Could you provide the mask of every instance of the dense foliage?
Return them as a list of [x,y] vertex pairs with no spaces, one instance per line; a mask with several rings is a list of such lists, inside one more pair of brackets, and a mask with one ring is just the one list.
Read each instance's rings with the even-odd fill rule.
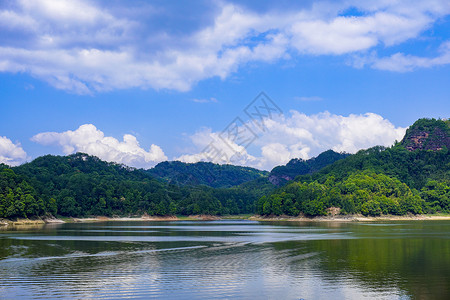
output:
[[10,218],[40,216],[47,214],[75,217],[93,215],[104,215],[108,216],[121,215],[147,214],[151,215],[232,214],[252,213],[257,196],[242,189],[237,188],[223,189],[215,189],[205,186],[181,186],[160,181],[147,174],[143,171],[112,163],[108,163],[89,155],[79,153],[68,156],[53,156],[49,155],[35,159],[33,162],[11,169],[3,165],[0,169],[0,217]]
[[231,165],[220,165],[208,162],[186,163],[178,161],[168,161],[160,163],[153,168],[146,171],[148,174],[174,184],[189,185],[204,185],[216,188],[226,188],[236,186],[249,181],[267,177],[268,172],[248,167],[244,167]]
[[447,182],[450,180],[449,166],[450,161],[449,150],[445,149],[438,151],[407,151],[400,143],[394,146],[389,148],[377,146],[366,150],[362,150],[344,160],[339,161],[310,176],[300,176],[298,180],[317,180],[324,181],[327,177],[332,175],[338,180],[342,180],[352,172],[364,170],[372,170],[377,173],[381,173],[398,179],[412,188],[420,189],[430,180],[437,180]]
[[21,177],[16,175],[12,170],[1,166],[0,171],[0,217],[10,218],[25,217],[38,215],[42,215],[47,212],[52,213],[56,213],[56,204],[54,200],[49,198],[46,202],[42,199],[31,185]]
[[260,198],[257,204],[257,213],[267,215],[279,215],[283,214],[295,216],[301,213],[310,216],[327,215],[327,208],[334,207],[340,208],[342,214],[355,213],[376,216],[383,214],[401,215],[407,213],[419,214],[428,208],[425,201],[416,193],[411,190],[408,186],[397,179],[383,174],[378,174],[369,170],[352,173],[342,181],[336,181],[335,177],[329,176],[325,182],[314,181],[310,182],[292,182],[276,193]]
[[417,120],[414,124],[409,127],[406,132],[403,140],[405,141],[409,139],[411,135],[411,133],[417,130],[423,131],[429,133],[429,135],[432,135],[437,129],[441,130],[447,134],[447,135],[450,134],[450,120],[435,119],[433,118],[431,119],[424,118]]

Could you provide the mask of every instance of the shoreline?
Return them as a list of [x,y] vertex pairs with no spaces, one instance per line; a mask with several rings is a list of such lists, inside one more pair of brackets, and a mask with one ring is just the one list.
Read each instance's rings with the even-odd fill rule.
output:
[[0,218],[0,226],[6,226],[10,225],[15,226],[24,226],[39,225],[52,224],[56,224],[67,223],[61,219],[56,218],[38,219],[32,219],[22,218],[13,220],[2,218]]
[[28,219],[20,219],[14,220],[0,219],[0,226],[30,226],[51,224],[74,223],[89,223],[110,221],[114,222],[137,221],[205,221],[228,220],[242,220],[279,222],[366,222],[399,221],[411,221],[415,220],[419,221],[436,220],[450,220],[450,215],[436,214],[438,215],[411,215],[399,216],[389,215],[373,217],[368,217],[361,215],[344,215],[311,217],[273,216],[247,215],[214,216],[206,215],[178,216],[147,216],[149,215],[130,217],[111,217],[101,216],[81,218],[68,218]]
[[450,215],[405,215],[404,216],[386,215],[372,217],[360,215],[342,215],[333,216],[305,217],[278,216],[251,216],[248,220],[263,221],[277,221],[300,222],[361,222],[394,221],[410,221],[415,220],[419,221],[432,220],[450,220]]
[[186,221],[193,220],[208,221],[221,220],[222,218],[218,216],[206,215],[177,216],[154,216],[142,215],[144,216],[124,217],[111,217],[101,216],[82,218],[69,218],[64,222],[71,223],[95,222],[112,221],[116,221],[120,222],[127,221]]
[[[0,227],[13,226],[30,226],[50,224],[77,223],[90,223],[110,221],[116,222],[133,221],[196,221],[210,221],[219,220],[224,219],[218,216],[204,215],[180,216],[154,216],[142,215],[144,216],[122,217],[117,217],[97,216],[78,218],[69,217],[53,218],[49,218],[29,219],[23,218],[11,220],[11,219],[0,218]],[[240,218],[237,215],[236,218]]]

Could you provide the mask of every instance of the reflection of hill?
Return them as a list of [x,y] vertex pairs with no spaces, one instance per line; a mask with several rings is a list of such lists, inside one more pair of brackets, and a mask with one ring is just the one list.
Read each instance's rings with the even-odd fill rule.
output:
[[65,224],[33,231],[9,232],[0,239],[0,288],[2,296],[8,298],[94,298],[147,297],[178,299],[218,298],[227,299],[390,299],[402,297],[416,299],[446,299],[449,289],[450,242],[448,238],[448,221],[408,221],[384,223],[294,223],[290,222],[262,223],[243,221],[183,222],[118,222]]
[[[334,282],[338,281],[347,282],[365,289],[382,292],[399,290],[412,299],[447,299],[450,292],[449,280],[450,276],[450,240],[441,237],[444,228],[435,222],[411,222],[404,226],[391,226],[376,230],[364,224],[343,224],[343,231],[356,229],[357,239],[343,239],[302,242],[295,242],[273,245],[277,250],[289,248],[294,249],[303,247],[305,252],[317,252],[321,254],[316,267],[321,270],[321,277],[326,281]],[[393,297],[401,295],[390,295]]]

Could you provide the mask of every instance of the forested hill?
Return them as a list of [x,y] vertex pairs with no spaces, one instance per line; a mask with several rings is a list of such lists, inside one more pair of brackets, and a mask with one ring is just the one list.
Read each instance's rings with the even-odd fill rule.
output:
[[0,165],[0,218],[10,218],[54,215],[78,217],[92,215],[121,216],[140,215],[144,214],[155,215],[175,215],[208,214],[212,215],[254,213],[254,205],[259,195],[239,188],[212,188],[204,185],[192,186],[172,184],[158,180],[144,171],[113,163],[105,162],[96,157],[81,153],[67,156],[56,156],[48,155],[40,157],[29,163],[17,167],[11,168],[5,165]]
[[[431,119],[420,119],[409,128],[402,142],[388,148],[377,146],[357,153],[334,163],[311,175],[305,175],[297,177],[296,181],[288,184],[270,195],[262,198],[258,201],[257,212],[261,214],[280,214],[297,215],[301,213],[308,215],[325,215],[331,207],[338,208],[332,210],[344,213],[362,213],[368,215],[417,213],[450,212],[450,155],[447,143],[450,137],[447,121]],[[425,138],[417,139],[417,132]]]
[[183,185],[205,185],[216,188],[226,188],[236,186],[246,182],[261,178],[267,177],[269,172],[248,167],[244,167],[231,165],[221,165],[208,162],[186,163],[178,161],[167,161],[160,163],[153,168],[145,171],[148,174],[174,184]]
[[346,153],[338,153],[332,150],[327,150],[316,157],[306,160],[301,159],[297,158],[290,161],[284,166],[277,166],[270,172],[269,179],[270,182],[275,185],[283,185],[288,181],[293,180],[296,176],[301,175],[312,174],[333,163],[350,155]]

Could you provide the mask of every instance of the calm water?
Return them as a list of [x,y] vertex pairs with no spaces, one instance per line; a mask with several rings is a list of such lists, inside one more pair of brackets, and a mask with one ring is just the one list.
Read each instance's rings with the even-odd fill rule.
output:
[[21,298],[148,298],[181,299],[374,299],[450,299],[450,221],[422,221],[375,223],[278,223],[243,221],[186,222],[109,222],[85,224],[62,224],[31,228],[0,230],[0,298],[12,299]]

